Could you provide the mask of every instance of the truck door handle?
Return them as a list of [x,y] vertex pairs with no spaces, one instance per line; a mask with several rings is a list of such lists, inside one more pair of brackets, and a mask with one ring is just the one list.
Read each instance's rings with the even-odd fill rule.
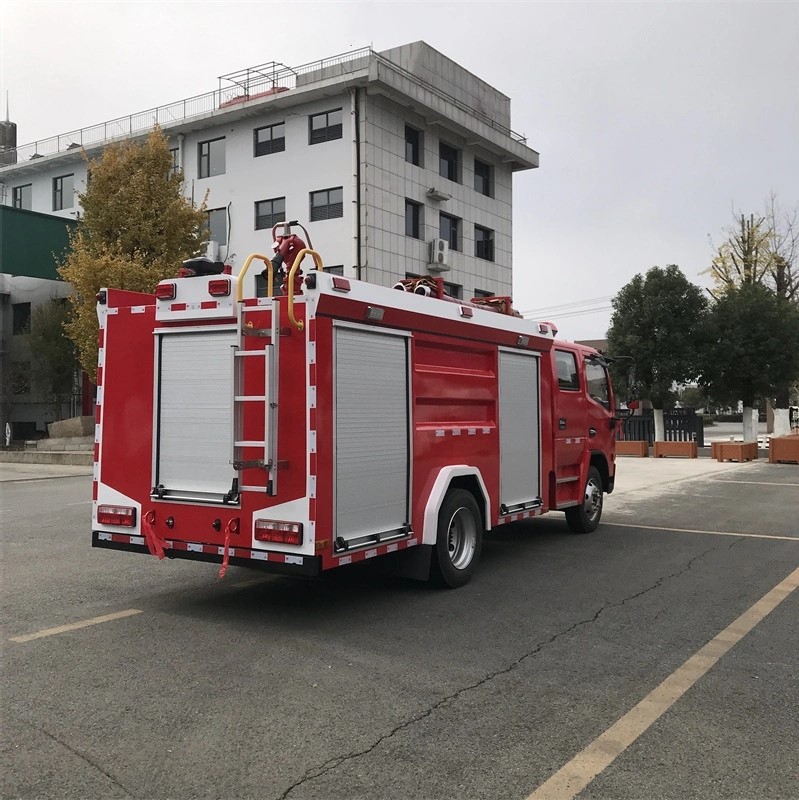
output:
[[567,427],[567,422],[565,418],[559,418],[559,429],[564,431]]
[[596,436],[597,432],[596,428],[592,427],[588,430],[589,437],[594,438],[592,437]]

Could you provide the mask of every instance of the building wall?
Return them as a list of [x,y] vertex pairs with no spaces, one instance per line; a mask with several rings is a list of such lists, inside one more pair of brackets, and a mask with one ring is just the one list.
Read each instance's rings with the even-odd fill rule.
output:
[[[511,294],[511,169],[455,134],[427,124],[423,118],[379,95],[367,95],[364,107],[365,196],[363,200],[367,234],[366,280],[390,286],[408,273],[427,274],[431,241],[439,236],[439,217],[441,212],[461,219],[459,250],[449,252],[450,269],[439,274],[446,281],[463,287],[463,297],[471,297],[477,289],[501,295]],[[461,174],[457,183],[439,175],[439,145],[441,141],[460,150]],[[495,231],[493,262],[474,257],[474,224]],[[422,164],[417,166],[405,160],[405,125],[421,130],[423,147]],[[493,197],[487,197],[474,189],[474,157],[490,165],[493,171]],[[405,199],[422,204],[422,232],[419,240],[405,235]],[[451,197],[447,200],[435,200],[427,193],[431,188]]]

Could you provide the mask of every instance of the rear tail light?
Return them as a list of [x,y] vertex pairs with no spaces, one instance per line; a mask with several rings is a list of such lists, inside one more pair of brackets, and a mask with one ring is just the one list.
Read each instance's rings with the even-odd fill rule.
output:
[[216,279],[210,281],[208,285],[208,291],[211,296],[216,297],[220,297],[229,296],[231,291],[231,283],[230,279]]
[[283,544],[298,545],[302,544],[303,529],[303,525],[300,523],[265,520],[256,520],[255,525],[254,538],[259,541],[263,541]]
[[107,505],[99,505],[97,511],[97,520],[99,524],[119,526],[131,528],[135,526],[136,520],[136,508]]
[[155,294],[158,300],[171,300],[176,298],[176,283],[161,283],[156,287]]

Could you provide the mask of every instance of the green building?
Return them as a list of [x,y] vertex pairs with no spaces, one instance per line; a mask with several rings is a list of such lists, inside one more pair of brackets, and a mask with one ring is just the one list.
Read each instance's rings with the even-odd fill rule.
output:
[[13,439],[31,438],[46,432],[46,425],[57,417],[81,414],[81,386],[78,380],[72,401],[59,411],[55,410],[51,402],[37,394],[31,384],[31,356],[28,332],[32,312],[36,306],[53,298],[66,298],[70,286],[61,280],[56,271],[57,259],[68,247],[69,232],[76,225],[75,221],[61,217],[0,205],[0,430],[10,421]]

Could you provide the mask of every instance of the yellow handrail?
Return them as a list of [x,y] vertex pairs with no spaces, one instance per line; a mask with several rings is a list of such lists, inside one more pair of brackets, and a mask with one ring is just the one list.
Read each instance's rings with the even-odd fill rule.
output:
[[270,257],[259,254],[251,254],[246,260],[237,278],[236,297],[236,302],[241,302],[243,290],[243,279],[249,268],[252,261],[257,259],[261,260],[266,264],[268,273],[267,286],[267,296],[271,298],[273,296],[274,280],[273,269]]
[[323,271],[324,267],[321,256],[318,252],[305,247],[297,254],[290,271],[287,281],[288,303],[288,313],[290,321],[298,331],[304,330],[304,321],[295,319],[294,312],[294,277],[304,257],[309,254],[313,257],[317,270]]

